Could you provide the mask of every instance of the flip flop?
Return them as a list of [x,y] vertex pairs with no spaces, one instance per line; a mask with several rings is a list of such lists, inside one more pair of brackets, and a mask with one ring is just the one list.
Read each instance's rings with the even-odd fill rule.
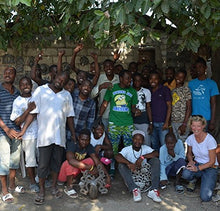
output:
[[11,187],[8,188],[9,192],[15,192],[21,194],[25,193],[24,187],[20,186],[16,186],[16,188],[15,189],[9,188]]
[[6,203],[12,203],[14,200],[14,198],[11,193],[7,193],[7,194],[2,196],[2,201]]
[[34,204],[39,205],[45,204],[44,203],[44,195],[38,194],[37,194],[34,199]]
[[181,185],[176,185],[175,188],[176,192],[180,194],[184,193],[184,187]]
[[64,195],[57,189],[59,188],[54,188],[56,189],[52,189],[51,194],[57,199],[62,197]]
[[73,198],[77,198],[78,196],[77,192],[73,189],[69,190],[67,188],[63,190],[65,191],[64,192],[70,197]]

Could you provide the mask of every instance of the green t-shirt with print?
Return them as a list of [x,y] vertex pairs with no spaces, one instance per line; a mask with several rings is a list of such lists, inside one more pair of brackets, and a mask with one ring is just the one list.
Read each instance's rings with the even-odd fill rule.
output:
[[122,126],[126,126],[131,125],[133,124],[133,120],[131,112],[132,105],[136,105],[138,101],[137,97],[137,93],[135,89],[131,87],[127,88],[122,88],[118,85],[120,84],[115,84],[112,89],[108,89],[105,94],[104,99],[110,103],[110,107],[109,122],[113,122],[115,125]]

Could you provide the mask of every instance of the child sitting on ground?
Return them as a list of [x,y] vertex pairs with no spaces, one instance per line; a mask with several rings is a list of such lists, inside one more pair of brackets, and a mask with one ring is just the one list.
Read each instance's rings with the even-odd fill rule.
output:
[[58,178],[59,181],[63,182],[67,182],[67,186],[64,190],[64,191],[68,196],[72,198],[76,198],[78,195],[74,189],[73,190],[72,183],[73,179],[80,174],[82,170],[88,170],[92,173],[90,174],[94,174],[97,172],[95,166],[100,165],[102,168],[106,176],[106,184],[110,184],[111,181],[108,172],[99,160],[95,153],[94,147],[90,144],[90,140],[91,132],[87,129],[83,129],[79,132],[78,141],[79,142],[68,142],[66,153],[66,156],[67,160],[62,164]]
[[168,182],[168,176],[175,176],[176,178],[175,184],[175,188],[178,193],[183,193],[184,189],[184,188],[180,183],[180,179],[182,175],[182,171],[186,164],[185,159],[185,153],[183,143],[180,139],[177,141],[174,134],[172,133],[168,133],[165,137],[165,143],[160,149],[159,160],[160,158],[160,179],[161,187],[162,189],[166,188],[166,186]]
[[100,161],[106,165],[109,165],[111,162],[111,160],[109,159],[113,158],[113,152],[112,145],[109,139],[107,133],[106,135],[104,125],[103,123],[101,119],[102,118],[98,118],[94,123],[92,127],[91,140],[90,142],[93,147],[95,148],[95,152],[96,154],[100,159]]

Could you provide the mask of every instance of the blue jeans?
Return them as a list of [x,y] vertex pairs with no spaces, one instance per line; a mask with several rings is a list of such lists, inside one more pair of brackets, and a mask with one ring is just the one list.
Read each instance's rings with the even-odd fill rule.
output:
[[159,151],[160,147],[165,143],[165,137],[168,132],[168,130],[162,130],[162,128],[164,124],[163,122],[157,123],[158,122],[154,122],[153,125],[153,131],[151,135],[151,144],[153,149]]
[[216,168],[208,168],[201,171],[195,172],[194,172],[187,169],[184,169],[182,175],[183,178],[189,181],[191,181],[195,178],[201,177],[200,197],[202,200],[206,202],[211,200],[213,193],[213,191],[215,187],[217,178],[217,174],[218,172]]

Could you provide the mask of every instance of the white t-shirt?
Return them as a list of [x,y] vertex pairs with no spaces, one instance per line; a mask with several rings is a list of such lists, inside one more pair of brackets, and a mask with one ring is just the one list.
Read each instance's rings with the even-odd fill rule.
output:
[[93,133],[91,133],[91,137],[90,144],[94,147],[98,145],[103,145],[104,140],[105,136],[105,131],[102,136],[98,139],[95,139]]
[[142,145],[140,150],[138,151],[133,150],[132,145],[130,146],[124,147],[119,153],[130,162],[133,163],[137,162],[136,161],[140,156],[148,154],[154,151],[152,148],[146,145]]
[[[28,107],[28,103],[31,101],[31,97],[23,97],[19,96],[14,100],[13,105],[12,112],[10,118],[13,121],[23,114]],[[24,140],[31,139],[35,139],[37,138],[37,134],[38,128],[37,121],[35,118],[34,121],[30,124],[22,138]],[[22,123],[21,128],[23,127],[24,123]]]
[[147,111],[146,110],[146,103],[151,102],[151,94],[150,90],[147,89],[142,87],[139,91],[137,91],[138,100],[138,104],[136,104],[136,108],[140,110],[141,110],[141,112]]
[[[192,147],[192,151],[195,157],[195,161],[199,163],[205,164],[205,163],[209,162],[210,158],[209,157],[209,150],[211,150],[216,149],[217,145],[216,141],[208,132],[207,135],[204,140],[203,142],[199,143],[196,140],[194,134],[190,135],[186,140],[187,145],[191,146]],[[216,159],[215,165],[218,165],[217,158]]]
[[37,114],[38,127],[38,131],[37,146],[39,147],[48,146],[52,144],[61,145],[59,146],[65,147],[66,139],[66,121],[67,117],[74,117],[75,115],[73,105],[72,98],[69,92],[64,89],[57,93],[56,93],[51,89],[49,88],[48,84],[38,87],[33,94],[33,100],[36,104],[36,108],[30,113]]

